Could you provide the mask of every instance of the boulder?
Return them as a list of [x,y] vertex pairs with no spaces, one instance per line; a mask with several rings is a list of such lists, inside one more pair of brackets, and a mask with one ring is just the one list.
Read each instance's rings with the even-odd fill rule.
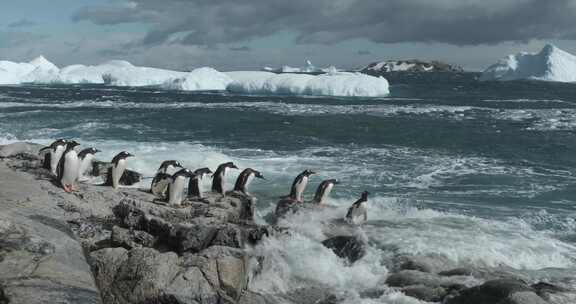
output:
[[427,302],[441,302],[448,293],[447,289],[440,287],[431,287],[418,285],[416,286],[410,286],[402,288],[401,290],[405,295]]
[[392,287],[422,286],[433,287],[449,287],[451,288],[455,286],[462,285],[462,280],[458,277],[444,277],[434,274],[419,271],[415,270],[404,270],[397,273],[390,275],[386,280],[386,284]]
[[153,247],[155,242],[155,238],[151,235],[143,231],[137,231],[124,229],[115,225],[112,229],[111,238],[111,245],[117,247],[122,247],[129,250],[133,248],[149,247]]
[[423,272],[433,273],[437,273],[450,270],[455,269],[457,265],[446,257],[442,255],[434,254],[430,254],[428,255],[403,255],[395,257],[394,262],[393,268],[397,271],[404,270],[417,270]]
[[365,243],[360,240],[354,236],[338,236],[325,240],[321,243],[326,247],[332,249],[335,254],[340,257],[347,259],[349,263],[353,263],[358,260],[362,258],[366,253]]
[[528,285],[521,281],[512,279],[502,279],[485,282],[484,284],[461,290],[458,295],[446,299],[445,303],[448,304],[546,304],[547,302],[537,295]]

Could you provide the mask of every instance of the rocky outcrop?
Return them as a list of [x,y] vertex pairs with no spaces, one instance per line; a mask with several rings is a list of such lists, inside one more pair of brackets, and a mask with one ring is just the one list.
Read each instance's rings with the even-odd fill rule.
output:
[[326,247],[332,249],[335,254],[340,257],[346,259],[349,263],[353,263],[362,258],[366,253],[366,244],[354,236],[337,236],[326,240],[321,243]]
[[11,303],[104,303],[108,304],[155,303],[238,303],[243,297],[248,285],[250,257],[243,248],[247,245],[255,243],[273,231],[253,223],[253,200],[239,192],[226,196],[208,194],[202,202],[189,201],[179,209],[155,203],[152,195],[137,189],[123,188],[117,190],[107,187],[82,184],[79,191],[73,194],[66,194],[52,182],[49,172],[40,167],[40,159],[36,156],[39,146],[23,144],[0,147],[0,185],[0,201],[4,211],[0,213],[0,304],[5,299]]
[[460,73],[464,72],[462,67],[445,63],[438,61],[405,60],[389,60],[385,61],[374,62],[361,69],[361,72],[373,76],[380,76],[395,72],[414,73],[441,72],[442,73]]
[[532,288],[521,281],[512,279],[503,279],[497,280],[489,281],[481,285],[466,289],[461,291],[455,296],[449,298],[444,302],[447,304],[487,304],[491,303],[502,304],[546,304],[547,302],[537,295]]

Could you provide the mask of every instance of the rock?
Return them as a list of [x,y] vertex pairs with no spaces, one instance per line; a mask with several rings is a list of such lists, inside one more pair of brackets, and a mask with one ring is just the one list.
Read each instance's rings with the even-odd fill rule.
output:
[[193,267],[185,270],[178,274],[168,287],[159,300],[160,303],[209,303],[218,304],[220,297],[217,292],[207,280],[203,273],[197,268]]
[[541,297],[545,299],[549,299],[552,294],[564,293],[571,292],[571,291],[565,288],[552,284],[545,282],[537,282],[539,283],[532,284],[530,287]]
[[532,289],[523,282],[518,280],[507,279],[489,281],[481,285],[462,290],[459,294],[446,300],[445,304],[545,304],[548,303],[531,290]]
[[418,285],[419,286],[410,286],[400,289],[405,295],[427,302],[441,302],[447,294],[447,290],[442,287],[430,287]]
[[143,231],[132,231],[118,227],[117,225],[112,228],[111,241],[112,246],[121,247],[129,250],[133,248],[148,247],[153,247],[155,242],[155,238],[151,235]]
[[438,275],[443,276],[471,276],[473,275],[473,271],[471,269],[463,268],[457,268],[450,270],[446,271],[442,271],[438,273]]
[[274,216],[273,221],[276,221],[281,218],[286,216],[286,215],[294,213],[298,211],[304,204],[297,201],[291,198],[287,197],[283,198],[277,203]]
[[366,253],[365,244],[356,237],[352,236],[338,236],[331,238],[324,241],[321,243],[326,247],[332,249],[335,254],[340,257],[347,259],[349,263],[353,263],[358,260],[362,258]]
[[391,60],[376,62],[370,64],[361,70],[362,73],[374,76],[380,76],[395,72],[427,73],[428,72],[460,73],[464,72],[462,67],[437,61],[424,61],[413,59],[415,60]]
[[396,257],[392,268],[397,271],[404,270],[417,270],[423,272],[434,273],[438,273],[443,271],[447,271],[455,268],[456,264],[444,256],[435,254],[429,255],[413,255],[407,256],[405,255]]
[[90,260],[95,279],[101,293],[104,303],[119,303],[120,300],[116,300],[116,296],[112,291],[115,281],[115,277],[118,270],[128,258],[128,250],[121,248],[106,248],[90,253]]
[[4,158],[18,155],[19,154],[28,154],[37,156],[39,154],[39,150],[44,147],[37,144],[22,142],[17,142],[11,144],[0,146],[0,158]]
[[462,277],[444,277],[434,274],[413,270],[404,270],[397,273],[391,274],[386,280],[386,284],[392,287],[420,286],[435,287],[452,287],[461,285],[464,283],[460,278]]
[[243,251],[244,250],[221,246],[212,246],[201,253],[201,256],[205,257],[211,260],[215,260],[217,264],[218,277],[220,284],[220,288],[224,290],[228,296],[236,300],[239,299],[243,291],[247,288],[248,282],[248,275],[249,263],[248,255]]

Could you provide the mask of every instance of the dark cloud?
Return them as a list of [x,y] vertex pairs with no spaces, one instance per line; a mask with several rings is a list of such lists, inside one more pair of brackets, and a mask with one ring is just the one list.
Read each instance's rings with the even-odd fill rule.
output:
[[9,28],[17,28],[28,27],[37,25],[37,23],[33,21],[26,19],[22,19],[17,21],[16,21],[9,24],[8,25]]
[[251,51],[251,48],[247,46],[242,46],[240,47],[230,47],[230,50],[233,51],[242,52],[246,52]]
[[358,50],[357,53],[359,55],[371,55],[372,53],[371,51],[367,50]]
[[84,8],[74,16],[74,20],[88,20],[98,24],[115,24],[137,22],[146,24],[150,29],[142,43],[150,45],[172,42],[194,45],[207,45],[221,43],[232,43],[270,35],[282,31],[296,32],[298,43],[334,43],[353,38],[362,38],[381,43],[412,42],[436,42],[460,45],[492,44],[508,41],[523,42],[535,39],[573,39],[576,35],[576,0],[439,0],[435,1],[415,0],[242,0],[235,1],[222,0],[136,0],[122,5],[90,7]]

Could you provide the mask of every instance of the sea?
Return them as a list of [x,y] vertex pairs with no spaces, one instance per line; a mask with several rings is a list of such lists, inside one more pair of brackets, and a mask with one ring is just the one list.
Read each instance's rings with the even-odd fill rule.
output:
[[[398,255],[442,256],[459,265],[489,271],[514,273],[530,282],[545,281],[576,289],[576,84],[521,81],[513,82],[479,82],[477,74],[431,74],[390,75],[391,95],[380,98],[356,98],[236,95],[222,92],[183,92],[144,88],[113,87],[94,85],[25,85],[0,87],[0,144],[25,141],[47,144],[58,138],[77,139],[83,146],[100,148],[99,159],[108,160],[123,149],[137,156],[129,161],[129,168],[151,177],[162,160],[175,159],[191,169],[206,167],[214,169],[221,163],[232,161],[242,168],[253,168],[262,172],[267,180],[254,180],[249,190],[257,199],[257,221],[263,224],[274,209],[279,197],[288,193],[292,180],[305,168],[319,173],[311,177],[305,196],[311,199],[318,184],[324,179],[338,179],[341,183],[333,189],[328,207],[300,212],[281,221],[293,233],[268,239],[252,250],[270,260],[250,282],[250,290],[271,294],[285,294],[312,286],[341,291],[349,303],[422,303],[391,288],[378,298],[362,298],[363,290],[386,288],[385,281],[392,270],[393,261]],[[326,225],[344,217],[347,209],[365,190],[370,192],[368,204],[368,221],[354,231],[368,243],[367,255],[351,266],[321,245]],[[239,172],[232,171],[228,180],[230,186]],[[147,187],[148,178],[136,187]]]

